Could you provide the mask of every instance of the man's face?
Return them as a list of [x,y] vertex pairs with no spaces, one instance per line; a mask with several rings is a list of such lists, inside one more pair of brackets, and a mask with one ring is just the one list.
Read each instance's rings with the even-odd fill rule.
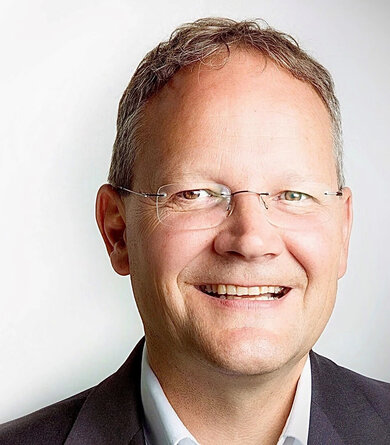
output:
[[[187,230],[163,225],[157,221],[154,202],[132,196],[126,198],[126,236],[132,285],[143,322],[149,346],[155,356],[168,353],[191,362],[201,362],[227,373],[254,374],[270,372],[302,358],[310,349],[325,327],[334,306],[338,278],[345,272],[350,225],[350,193],[347,188],[342,198],[328,197],[342,203],[333,207],[331,218],[324,225],[286,230],[273,226],[266,220],[264,208],[255,194],[237,195],[233,214],[216,228],[198,230]],[[134,190],[155,193],[159,186],[186,179],[205,180],[227,185],[232,191],[243,190],[266,192],[277,186],[292,190],[306,183],[324,184],[324,191],[338,190],[334,157],[332,151],[331,122],[325,106],[311,87],[280,70],[257,54],[233,51],[227,64],[221,69],[196,66],[180,72],[148,104],[145,120],[147,124],[145,146],[136,163]],[[292,289],[279,301],[231,301],[227,304],[200,291],[197,286],[205,284],[229,284],[243,286],[279,285]]]

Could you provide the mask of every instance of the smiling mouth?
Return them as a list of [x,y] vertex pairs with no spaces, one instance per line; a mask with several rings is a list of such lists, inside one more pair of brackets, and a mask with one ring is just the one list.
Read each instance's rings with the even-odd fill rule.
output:
[[199,290],[206,294],[215,298],[227,300],[248,300],[267,301],[278,300],[288,293],[291,289],[290,287],[273,285],[265,286],[264,285],[247,287],[228,284],[208,284],[196,286]]

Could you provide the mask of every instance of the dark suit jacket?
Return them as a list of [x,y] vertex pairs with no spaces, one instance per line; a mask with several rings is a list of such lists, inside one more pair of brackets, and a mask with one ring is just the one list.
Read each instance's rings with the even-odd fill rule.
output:
[[[143,343],[143,338],[119,370],[95,387],[24,417],[0,426],[0,445],[81,445],[144,445],[143,424],[143,413],[140,395],[140,368]],[[390,445],[390,384],[371,379],[339,366],[327,358],[310,351],[312,371],[312,396],[308,445]]]

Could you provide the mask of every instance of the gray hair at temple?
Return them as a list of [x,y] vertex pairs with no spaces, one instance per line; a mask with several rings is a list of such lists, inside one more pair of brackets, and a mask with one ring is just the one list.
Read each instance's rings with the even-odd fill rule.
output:
[[342,134],[339,102],[335,95],[332,77],[325,68],[301,49],[295,39],[268,26],[265,22],[258,20],[238,22],[227,18],[203,18],[191,23],[187,23],[177,28],[167,41],[161,43],[146,55],[137,68],[119,103],[116,138],[114,144],[108,180],[113,186],[131,187],[134,179],[134,165],[136,157],[144,142],[142,131],[144,111],[147,101],[154,95],[182,68],[199,62],[205,63],[217,56],[223,55],[221,67],[228,60],[231,48],[254,48],[278,66],[289,71],[294,77],[311,85],[325,104],[331,117],[333,138],[333,147],[339,188],[344,187]]

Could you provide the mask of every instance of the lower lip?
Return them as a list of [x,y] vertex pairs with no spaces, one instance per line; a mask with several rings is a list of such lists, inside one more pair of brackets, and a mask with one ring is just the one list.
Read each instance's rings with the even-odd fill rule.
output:
[[273,300],[252,300],[244,298],[239,300],[234,300],[222,299],[208,295],[195,287],[196,290],[205,297],[209,301],[216,306],[221,308],[225,308],[241,310],[259,310],[276,309],[280,307],[285,302],[292,292],[292,288],[284,295],[280,298]]

